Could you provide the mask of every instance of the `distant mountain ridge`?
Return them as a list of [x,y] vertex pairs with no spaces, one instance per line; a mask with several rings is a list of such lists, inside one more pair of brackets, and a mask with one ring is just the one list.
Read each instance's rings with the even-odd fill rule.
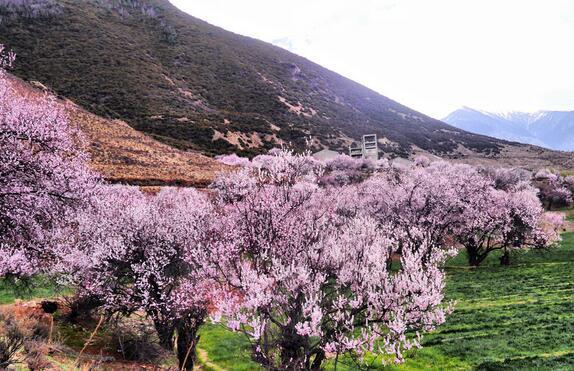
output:
[[556,150],[567,151],[574,151],[574,111],[540,111],[532,113],[512,111],[514,112],[495,113],[478,110],[467,107],[464,107],[453,112],[442,120],[460,129],[479,134],[492,136],[497,138],[540,146]]

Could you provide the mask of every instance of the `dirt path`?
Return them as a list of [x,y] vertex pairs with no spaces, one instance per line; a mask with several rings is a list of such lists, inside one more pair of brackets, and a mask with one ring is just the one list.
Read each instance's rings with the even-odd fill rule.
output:
[[[574,221],[570,220],[565,220],[563,228],[564,232],[574,232]],[[573,212],[571,211],[558,211],[554,212],[560,214],[564,216],[564,218],[568,217],[569,215],[573,215]]]
[[213,363],[209,360],[209,356],[207,351],[201,348],[197,348],[198,361],[204,366],[200,369],[206,368],[210,370],[217,371],[225,371],[227,370]]

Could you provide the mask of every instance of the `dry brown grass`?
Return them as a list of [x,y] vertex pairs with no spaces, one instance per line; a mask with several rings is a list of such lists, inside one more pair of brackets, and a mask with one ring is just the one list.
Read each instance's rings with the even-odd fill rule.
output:
[[[69,100],[58,100],[67,112],[71,124],[80,128],[87,140],[87,149],[91,156],[91,166],[107,180],[116,183],[124,183],[143,186],[184,186],[205,187],[212,181],[218,172],[231,168],[201,154],[179,150],[164,144],[132,128],[124,122],[119,120],[109,120],[87,112]],[[12,78],[14,85],[19,92],[33,99],[41,96],[44,92],[16,78]]]
[[522,167],[532,170],[536,170],[542,168],[550,168],[564,173],[572,172],[574,168],[574,152],[566,152],[556,151],[529,145],[507,145],[500,151],[502,152],[494,157],[474,152],[467,149],[460,151],[460,156],[453,161],[479,165],[486,165],[506,167]]
[[[65,300],[57,299],[59,306],[58,311],[53,320],[54,341],[49,343],[41,339],[36,339],[37,345],[45,348],[44,357],[47,365],[38,369],[45,370],[75,370],[79,371],[100,370],[177,370],[175,357],[167,352],[162,359],[156,360],[161,364],[155,364],[151,362],[123,360],[120,351],[110,345],[111,324],[107,323],[94,336],[93,341],[88,342],[89,337],[93,332],[98,321],[97,317],[84,319],[81,323],[73,324],[66,322],[66,313],[70,310]],[[17,300],[12,304],[0,305],[0,310],[13,316],[17,320],[20,327],[25,333],[31,332],[31,328],[40,323],[48,326],[51,322],[51,315],[45,313],[41,307],[41,299],[27,301]],[[18,353],[13,366],[15,370],[24,370],[28,369],[26,360],[28,355],[26,349],[22,348]],[[86,343],[87,346],[78,364],[79,353]],[[133,320],[135,325],[140,318],[136,316]]]
[[70,111],[70,120],[79,126],[86,136],[89,143],[88,149],[91,155],[93,167],[107,179],[114,182],[123,182],[136,185],[155,186],[161,186],[170,185],[204,187],[210,183],[219,172],[230,168],[210,158],[197,153],[185,152],[161,143],[133,129],[123,122],[118,120],[106,120],[82,110],[74,106]]

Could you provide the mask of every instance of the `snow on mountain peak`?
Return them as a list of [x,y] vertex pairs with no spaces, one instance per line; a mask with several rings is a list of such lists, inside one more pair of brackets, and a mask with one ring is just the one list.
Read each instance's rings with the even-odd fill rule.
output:
[[458,128],[475,133],[492,136],[503,139],[538,145],[554,149],[570,151],[574,151],[574,111],[548,111],[542,110],[534,112],[506,111],[495,112],[475,109],[468,107],[464,107],[446,117],[444,121]]

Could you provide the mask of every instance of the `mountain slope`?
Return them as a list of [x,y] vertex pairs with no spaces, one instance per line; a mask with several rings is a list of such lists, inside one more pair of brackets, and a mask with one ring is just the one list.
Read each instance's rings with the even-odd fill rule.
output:
[[90,111],[105,117],[124,120],[131,126],[169,144],[210,154],[237,151],[247,154],[260,152],[283,143],[289,143],[298,148],[320,149],[326,146],[343,151],[353,141],[368,133],[377,133],[384,151],[406,156],[419,149],[439,155],[456,155],[461,148],[485,155],[496,155],[505,143],[495,139],[471,134],[419,113],[303,58],[263,42],[231,33],[183,13],[165,0],[0,0],[0,41],[16,51],[18,58],[14,73],[27,80],[37,80]]
[[[169,185],[204,187],[211,183],[218,172],[228,170],[229,167],[200,154],[182,151],[161,143],[135,130],[120,120],[108,120],[87,112],[71,102],[66,100],[57,101],[66,112],[71,125],[79,128],[85,136],[87,146],[87,150],[90,154],[91,167],[105,179],[111,182],[145,186],[171,186]],[[8,75],[14,89],[21,95],[29,99],[36,99],[50,93]]]
[[447,116],[444,121],[461,129],[478,134],[489,135],[497,138],[536,145],[557,150],[574,151],[574,111],[541,111],[534,113],[515,112],[503,113],[493,113],[475,110],[467,107],[463,107]]

